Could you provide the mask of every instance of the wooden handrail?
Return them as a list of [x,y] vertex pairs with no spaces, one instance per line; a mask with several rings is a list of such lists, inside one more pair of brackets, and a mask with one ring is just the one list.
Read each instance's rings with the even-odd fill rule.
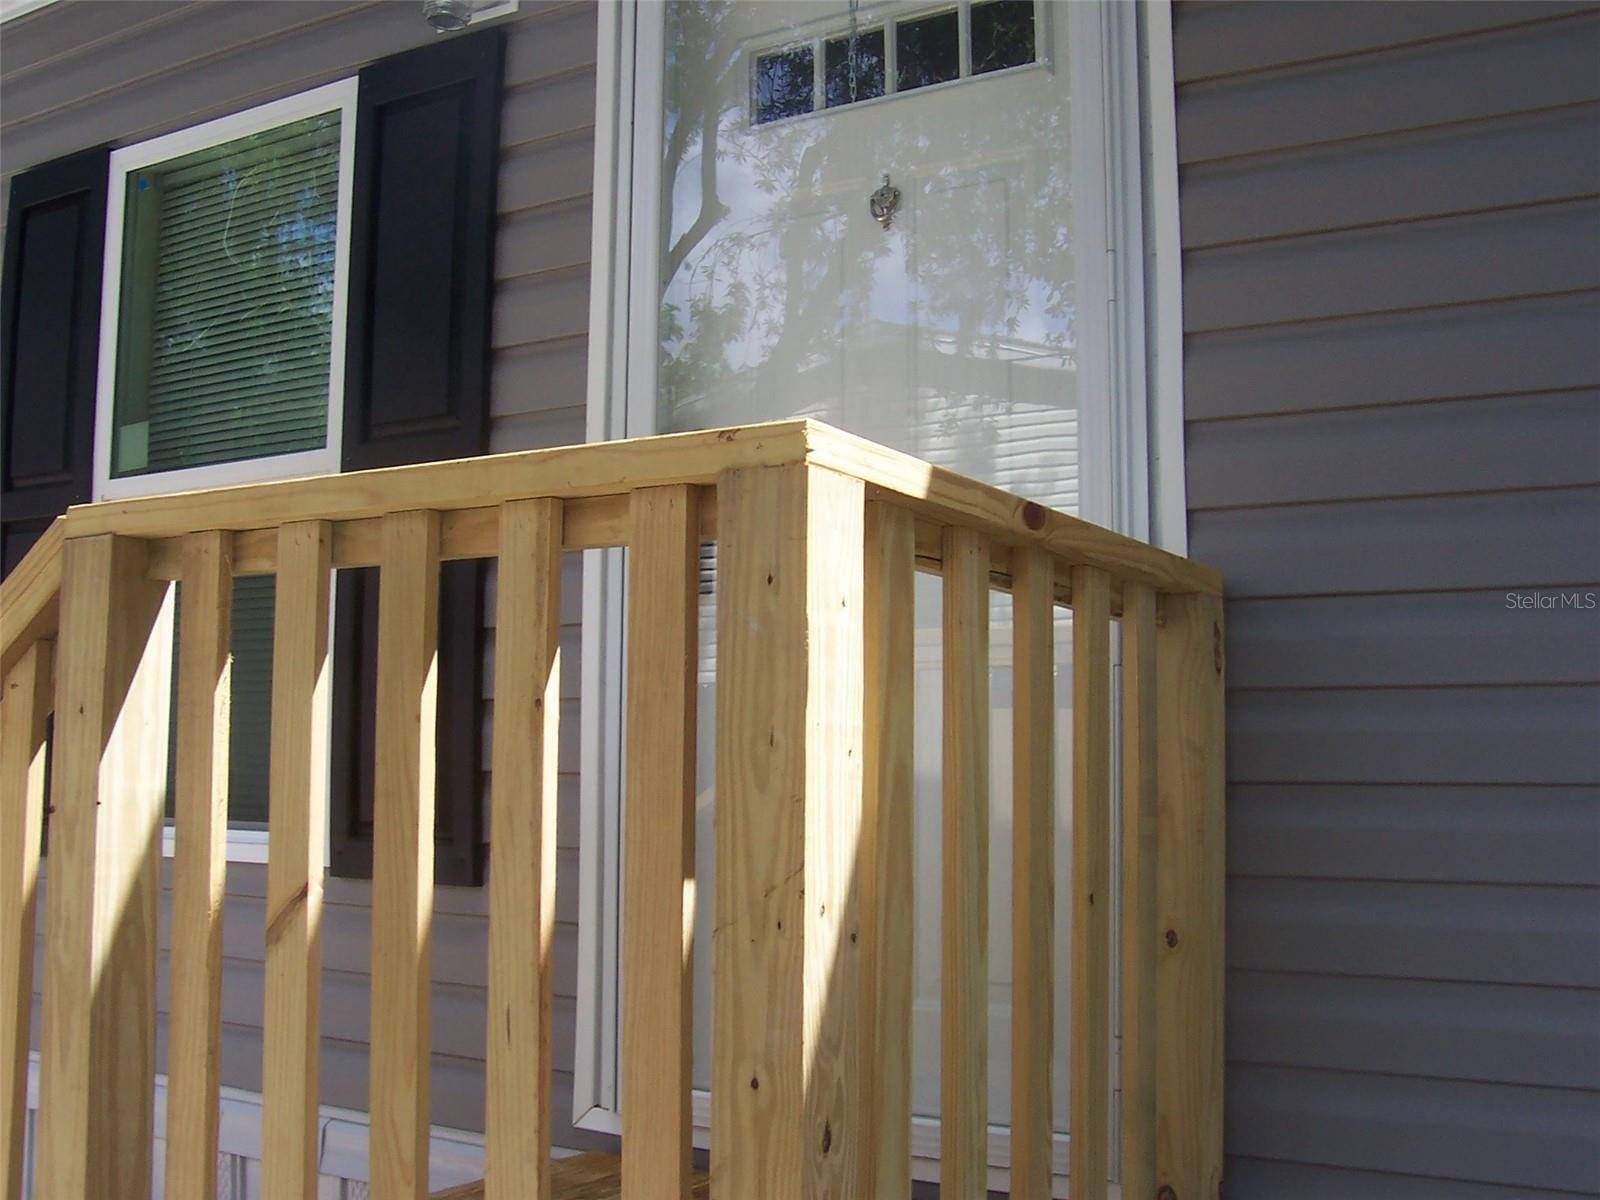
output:
[[[78,506],[56,521],[1,588],[0,921],[1,1200],[17,1200],[22,1138],[19,1083],[26,1065],[45,715],[58,712],[50,867],[72,886],[52,895],[38,1163],[72,1200],[135,1195],[148,1173],[150,1106],[114,1098],[150,1094],[154,1024],[153,908],[172,662],[170,581],[185,582],[176,716],[179,763],[172,961],[191,964],[172,998],[188,1023],[169,1058],[173,1104],[200,1136],[169,1147],[168,1176],[209,1200],[206,1161],[214,1153],[227,697],[228,575],[277,574],[266,955],[263,1187],[268,1200],[308,1195],[315,1179],[328,594],[335,568],[380,570],[370,1156],[375,1197],[416,1200],[426,1187],[434,678],[439,564],[446,559],[499,558],[486,1062],[486,1195],[548,1199],[560,553],[631,546],[623,930],[623,1195],[630,1200],[684,1195],[689,1176],[698,546],[718,544],[716,896],[713,942],[712,1187],[724,1197],[909,1196],[911,1158],[911,978],[916,888],[942,889],[944,1187],[956,1196],[987,1186],[987,1060],[1012,1058],[1013,1196],[1043,1200],[1052,1190],[1051,1048],[1071,1042],[1072,1195],[1103,1198],[1109,1166],[1111,971],[1122,978],[1121,1178],[1142,1190],[1211,1197],[1221,1168],[1221,579],[1211,569],[810,420],[799,420]],[[1014,1044],[987,1045],[989,627],[991,590],[1014,593]],[[912,579],[916,570],[944,574],[943,871],[917,870],[912,851]],[[1054,612],[1073,609],[1072,1028],[1053,1026],[1055,741]],[[1112,623],[1121,618],[1123,788],[1112,795]],[[1122,856],[1121,953],[1110,938],[1112,861]],[[1122,806],[1123,843],[1111,845],[1113,805]]]

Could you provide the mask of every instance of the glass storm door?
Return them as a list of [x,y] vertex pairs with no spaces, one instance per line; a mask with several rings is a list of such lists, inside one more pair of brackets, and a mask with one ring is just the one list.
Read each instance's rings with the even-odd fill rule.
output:
[[[665,20],[653,428],[664,432],[810,415],[1069,512],[1079,509],[1079,272],[1074,220],[1074,147],[1067,6],[1013,1],[956,5],[696,2],[669,5]],[[917,896],[914,1102],[929,1148],[939,1100],[940,621],[938,580],[920,577],[917,604]],[[993,628],[989,1110],[992,1124],[1008,1124],[1010,975],[1010,646],[1003,618]],[[698,1087],[709,1083],[715,628],[709,559],[703,599],[695,1060]],[[1059,772],[1056,1127],[1066,1126],[1069,712],[1058,711]],[[1064,617],[1058,632],[1058,704],[1070,700],[1070,638]]]

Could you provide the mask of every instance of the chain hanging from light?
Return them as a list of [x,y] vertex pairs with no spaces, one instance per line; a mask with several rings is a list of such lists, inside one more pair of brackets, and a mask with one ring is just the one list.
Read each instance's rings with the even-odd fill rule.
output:
[[859,35],[858,22],[859,0],[849,0],[849,39],[848,62],[849,99],[852,104],[858,99],[858,55]]

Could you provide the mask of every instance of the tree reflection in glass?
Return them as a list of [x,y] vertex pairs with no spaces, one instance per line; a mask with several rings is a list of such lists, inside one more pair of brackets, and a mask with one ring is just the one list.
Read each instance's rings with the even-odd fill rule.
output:
[[833,107],[881,96],[885,93],[885,30],[878,28],[828,40],[825,45],[826,106]]
[[[1060,81],[1030,73],[863,108],[844,107],[825,120],[752,126],[746,114],[745,46],[801,35],[799,27],[772,28],[778,13],[813,18],[815,8],[702,1],[672,5],[668,21],[659,404],[664,429],[812,414],[1065,508],[1077,504],[1070,110]],[[865,201],[887,169],[904,194],[901,214],[887,235],[870,219]],[[1015,443],[1025,435],[1046,454],[1016,452]]]
[[[921,90],[881,103],[832,105],[812,120],[752,121],[751,54],[822,36],[825,49],[849,20],[845,4],[695,2],[668,7],[659,273],[658,428],[665,432],[810,415],[1069,512],[1078,507],[1078,321],[1075,285],[1072,117],[1065,71],[996,73],[973,83]],[[709,596],[700,623],[696,996],[709,995],[714,875],[713,831],[716,625]],[[915,608],[919,654],[916,707],[934,726],[917,732],[918,861],[938,862],[938,587],[924,577]],[[991,916],[1009,913],[1006,701],[992,713],[995,775]],[[938,1044],[937,900],[918,914],[915,1032],[919,1045]],[[991,1046],[1002,1047],[1008,1014],[1009,936],[990,928]],[[866,201],[887,171],[902,194],[902,208],[887,232],[871,218]],[[709,1007],[696,1003],[696,1086],[709,1085]],[[992,1051],[991,1120],[1008,1120],[1006,1056]],[[937,1054],[913,1078],[918,1112],[937,1110]],[[1057,1053],[1057,1127],[1064,1127],[1068,1046]],[[996,633],[995,695],[1010,697],[1001,635]],[[1057,869],[1067,896],[1070,840],[1059,837]],[[1065,956],[1058,957],[1058,992],[1066,997]],[[1064,707],[1057,727],[1071,729]]]

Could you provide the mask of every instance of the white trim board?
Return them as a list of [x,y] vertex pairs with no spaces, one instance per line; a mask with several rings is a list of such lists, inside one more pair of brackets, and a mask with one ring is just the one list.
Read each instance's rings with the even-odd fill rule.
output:
[[[1078,24],[1070,41],[1075,90],[1099,102],[1073,104],[1075,141],[1102,168],[1106,186],[1078,200],[1091,219],[1081,227],[1103,231],[1103,253],[1081,255],[1079,284],[1105,301],[1082,308],[1086,379],[1080,428],[1086,440],[1112,452],[1082,459],[1082,515],[1134,536],[1181,546],[1183,523],[1181,376],[1181,305],[1175,237],[1177,210],[1170,15],[1166,0],[1052,7],[1052,16]],[[651,262],[659,241],[663,18],[661,5],[622,0],[601,6],[597,50],[597,96],[587,429],[591,442],[655,433],[656,289],[637,280],[636,264]],[[617,1065],[618,1050],[621,727],[620,670],[624,655],[622,552],[585,553],[581,765],[579,968],[573,1118],[578,1128],[619,1133]],[[914,1132],[919,1179],[936,1176],[937,1124],[920,1120]],[[992,1129],[991,1186],[1004,1187],[1008,1134]],[[696,1144],[706,1144],[707,1096],[696,1093]],[[1056,1147],[1058,1170],[1065,1171],[1065,1138]]]

